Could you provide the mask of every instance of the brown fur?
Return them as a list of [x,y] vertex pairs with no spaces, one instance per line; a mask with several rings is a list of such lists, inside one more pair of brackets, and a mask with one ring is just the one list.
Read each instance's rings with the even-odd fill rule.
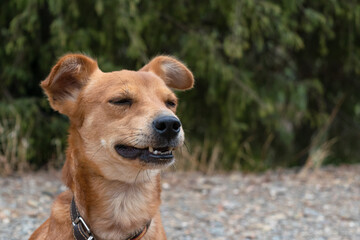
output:
[[[97,239],[123,239],[143,226],[152,218],[151,226],[143,239],[147,240],[154,239],[159,240],[166,239],[159,212],[161,188],[160,169],[167,166],[146,164],[138,160],[131,160],[123,158],[114,150],[114,146],[119,143],[144,148],[152,146],[155,141],[151,134],[151,123],[156,116],[163,114],[175,116],[176,107],[166,105],[166,101],[178,102],[170,88],[183,90],[191,88],[194,82],[191,72],[181,63],[172,57],[162,56],[157,57],[139,71],[131,71],[125,70],[107,73],[103,73],[98,67],[96,61],[83,55],[77,54],[70,54],[61,58],[41,85],[48,96],[51,106],[56,110],[68,116],[70,120],[70,125],[66,161],[63,168],[63,181],[69,189],[58,196],[53,205],[50,217],[31,235],[30,240],[41,239],[73,239],[72,226],[70,218],[70,202],[74,195],[80,213],[87,223]],[[130,98],[134,101],[130,106],[120,106],[109,103],[109,100]],[[178,140],[180,146],[184,140],[182,128]]]

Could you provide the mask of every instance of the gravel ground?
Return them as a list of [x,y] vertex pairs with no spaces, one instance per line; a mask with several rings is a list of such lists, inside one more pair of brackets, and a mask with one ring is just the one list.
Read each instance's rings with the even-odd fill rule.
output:
[[[205,176],[198,173],[189,173],[169,172],[164,174],[163,181],[163,203],[161,208],[165,229],[169,239],[237,239],[251,240],[255,239],[286,240],[348,240],[360,240],[360,164],[351,166],[326,167],[306,177],[300,177],[292,170],[272,171],[260,175],[235,173],[226,175]],[[58,193],[65,190],[60,181],[58,172],[51,173],[37,173],[20,177],[0,178],[0,240],[19,239],[25,239],[49,216],[51,203]]]

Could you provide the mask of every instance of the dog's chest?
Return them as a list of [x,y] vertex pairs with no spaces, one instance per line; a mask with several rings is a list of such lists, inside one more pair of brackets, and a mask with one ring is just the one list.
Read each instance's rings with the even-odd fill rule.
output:
[[124,239],[134,232],[142,228],[154,216],[158,209],[160,202],[155,192],[153,192],[153,187],[142,186],[140,187],[130,187],[124,190],[108,195],[108,197],[102,204],[103,211],[92,214],[100,214],[103,216],[95,220],[98,227],[105,230],[100,234],[101,238],[108,239]]
[[130,189],[123,193],[119,194],[119,196],[109,201],[111,206],[112,206],[113,210],[114,217],[124,225],[128,225],[132,222],[142,218],[146,218],[147,213],[150,212],[148,208],[152,205],[152,201],[155,201],[154,195],[147,189],[141,188],[143,189]]

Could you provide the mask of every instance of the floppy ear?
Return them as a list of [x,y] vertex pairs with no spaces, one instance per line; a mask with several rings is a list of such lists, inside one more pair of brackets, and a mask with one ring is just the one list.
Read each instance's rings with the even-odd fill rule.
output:
[[184,90],[191,89],[194,84],[194,79],[193,75],[190,71],[184,64],[172,57],[164,56],[158,56],[153,59],[139,71],[148,71],[152,72],[158,76],[163,79],[167,86],[174,89]]
[[41,82],[41,86],[45,91],[49,99],[50,104],[54,110],[56,110],[63,114],[70,116],[73,113],[76,100],[81,89],[85,86],[88,81],[89,77],[98,67],[96,61],[86,56],[79,54],[69,54],[62,57],[58,62],[52,69],[49,75],[45,80]]

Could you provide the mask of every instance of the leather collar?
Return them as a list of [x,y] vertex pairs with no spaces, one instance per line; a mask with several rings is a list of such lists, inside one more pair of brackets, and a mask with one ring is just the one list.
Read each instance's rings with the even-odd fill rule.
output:
[[[75,201],[73,196],[70,208],[70,215],[73,227],[73,235],[75,240],[96,240],[93,234],[83,218],[81,217],[76,205]],[[151,223],[151,219],[145,226],[137,231],[126,239],[127,240],[140,240],[146,233]]]

